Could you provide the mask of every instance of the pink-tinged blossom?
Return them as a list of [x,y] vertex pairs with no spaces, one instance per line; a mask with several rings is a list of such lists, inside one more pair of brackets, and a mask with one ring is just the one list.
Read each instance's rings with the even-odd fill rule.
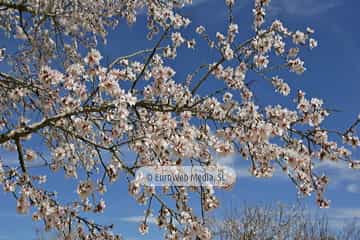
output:
[[318,45],[318,41],[312,38],[310,38],[309,41],[309,45],[311,49],[316,48]]
[[293,43],[299,45],[297,44],[302,44],[304,45],[307,39],[308,38],[306,34],[300,31],[296,31],[293,35]]
[[25,154],[25,158],[27,161],[31,161],[30,162],[35,160],[37,156],[37,153],[36,155],[35,151],[28,149],[30,150],[26,150]]
[[283,81],[283,79],[281,79],[278,77],[273,77],[272,79],[272,83],[276,91],[285,96],[289,95],[290,93],[290,88],[288,84]]
[[234,53],[230,46],[231,45],[226,45],[225,47],[224,45],[223,52],[224,57],[226,60],[230,60],[233,59],[234,55]]
[[88,197],[93,193],[94,189],[93,183],[89,180],[81,182],[80,182],[77,188],[77,193],[81,199],[86,199]]
[[17,201],[16,210],[19,214],[27,214],[29,210],[30,206],[30,202],[27,196],[23,193],[22,193],[18,199]]
[[181,46],[181,43],[182,45],[185,41],[186,40],[182,37],[181,33],[177,32],[173,33],[172,32],[171,38],[174,46],[177,47]]
[[301,75],[299,74],[305,73],[303,72],[307,69],[304,66],[304,62],[299,58],[298,58],[294,60],[289,60],[288,62],[290,69],[290,71],[295,72],[295,73]]
[[268,57],[263,55],[255,55],[254,58],[254,63],[257,68],[262,69],[267,68],[267,67],[269,63]]
[[139,227],[139,232],[143,235],[147,234],[149,230],[149,228],[148,224],[144,223],[141,223]]
[[201,26],[198,26],[196,29],[196,33],[201,34],[202,34],[206,31],[205,27]]
[[53,70],[49,67],[47,66],[45,66],[40,69],[40,73],[39,76],[40,80],[47,84],[56,85],[58,84],[64,80],[64,75],[59,72],[55,70]]
[[88,53],[84,60],[85,63],[87,64],[91,67],[96,66],[94,65],[99,65],[100,63],[100,59],[101,61],[102,57],[99,51],[95,49],[91,49]]

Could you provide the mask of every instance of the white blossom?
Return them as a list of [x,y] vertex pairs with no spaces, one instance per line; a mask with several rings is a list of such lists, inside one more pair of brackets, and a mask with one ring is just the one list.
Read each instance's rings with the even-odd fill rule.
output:
[[102,58],[102,57],[99,51],[95,49],[91,49],[88,53],[84,60],[86,64],[87,64],[92,67],[92,66],[99,65],[100,61]]
[[318,43],[315,39],[311,38],[309,40],[309,45],[311,49],[316,48],[318,45]]

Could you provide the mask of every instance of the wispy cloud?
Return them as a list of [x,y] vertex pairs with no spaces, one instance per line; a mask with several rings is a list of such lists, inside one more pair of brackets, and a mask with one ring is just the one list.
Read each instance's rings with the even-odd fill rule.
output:
[[357,185],[359,184],[354,184],[360,180],[360,172],[356,170],[352,169],[349,168],[346,163],[329,161],[324,161],[317,165],[317,166],[315,170],[319,173],[324,173],[330,177],[330,186],[335,188],[337,187],[346,188],[347,191],[352,193],[356,192],[360,192],[360,186]]
[[[250,173],[249,168],[249,162],[246,163],[248,164],[244,164],[244,162],[245,161],[238,156],[240,155],[232,154],[234,155],[229,155],[225,157],[218,157],[216,161],[217,161],[218,164],[231,168],[235,171],[237,177],[240,178],[256,178]],[[289,180],[288,176],[277,166],[275,166],[276,169],[272,179],[281,180]],[[243,161],[241,164],[239,161]]]
[[254,177],[252,176],[251,175],[248,168],[242,167],[240,167],[236,169],[236,174],[238,178],[243,178]]
[[341,0],[278,0],[276,1],[272,1],[270,7],[271,13],[275,15],[284,14],[290,15],[307,16],[311,16],[315,15],[322,14],[342,4]]
[[235,163],[236,157],[236,155],[234,154],[232,155],[230,155],[222,157],[218,157],[216,160],[218,164],[223,165],[230,167],[233,167]]
[[225,157],[221,157],[217,158],[217,163],[224,166],[231,168],[235,171],[237,177],[240,178],[244,178],[253,177],[250,173],[248,167],[243,165],[239,165],[238,162],[236,162],[237,159],[240,160],[236,154],[232,154],[234,155],[229,155]]
[[[144,221],[144,216],[132,216],[128,217],[124,217],[120,218],[121,221],[131,223],[140,223]],[[147,219],[147,223],[151,224],[155,224],[157,223],[156,218],[152,217],[148,217]]]

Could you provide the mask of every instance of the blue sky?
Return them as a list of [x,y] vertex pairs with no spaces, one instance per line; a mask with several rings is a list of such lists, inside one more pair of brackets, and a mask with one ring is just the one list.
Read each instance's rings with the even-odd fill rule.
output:
[[[360,112],[360,83],[359,79],[360,71],[360,34],[358,30],[358,10],[360,6],[360,2],[355,0],[272,0],[268,20],[277,18],[281,20],[291,29],[311,27],[317,31],[315,35],[319,43],[319,47],[312,51],[303,51],[302,56],[308,69],[303,76],[288,74],[284,77],[295,92],[299,88],[304,89],[308,95],[323,98],[327,107],[341,110],[324,123],[331,128],[338,128],[343,129],[351,124]],[[296,190],[290,181],[280,173],[271,179],[257,179],[250,177],[247,171],[247,162],[235,156],[220,160],[236,169],[239,174],[237,183],[232,191],[226,192],[222,191],[218,192],[223,207],[216,211],[216,216],[221,216],[231,205],[238,206],[245,202],[252,204],[257,204],[281,202],[291,204],[298,201]],[[332,200],[331,208],[326,210],[316,210],[330,215],[331,223],[335,226],[344,220],[360,216],[360,173],[348,169],[343,165],[324,163],[317,171],[328,173],[330,177],[330,186],[327,192],[326,196]],[[144,207],[138,206],[135,202],[127,193],[127,188],[123,179],[117,184],[110,186],[108,192],[104,197],[108,207],[104,215],[97,218],[102,222],[111,222],[116,224],[116,231],[122,233],[125,239],[158,239],[162,234],[154,225],[150,225],[150,233],[143,238],[137,231],[139,216],[143,215]],[[154,43],[145,40],[144,16],[139,16],[139,20],[135,25],[128,28],[124,23],[114,32],[109,35],[108,44],[100,47],[104,57],[104,61],[109,61],[119,55],[124,55],[145,47],[152,47]],[[182,12],[191,17],[192,22],[188,30],[183,33],[186,37],[199,24],[204,25],[213,37],[216,31],[225,32],[226,10],[222,0],[194,0],[195,6],[186,8]],[[0,191],[0,240],[11,239],[31,239],[37,225],[32,223],[29,216],[20,216],[15,214],[15,203],[10,196]],[[171,64],[177,72],[176,78],[182,78],[199,64],[214,61],[219,56],[204,47],[204,42],[198,41],[199,49],[195,50],[184,50],[177,60]],[[237,1],[234,11],[235,19],[239,25],[240,38],[247,39],[251,33],[250,27],[252,0]],[[256,81],[253,87],[258,95],[258,102],[263,105],[279,102],[289,106],[293,104],[290,98],[279,97],[274,94],[271,86],[259,79],[254,79]],[[64,180],[63,174],[58,174],[49,179],[48,185],[60,192],[60,198],[65,199],[75,195],[74,184],[73,180]],[[312,208],[316,208],[313,197],[300,200]],[[354,158],[360,159],[360,152],[354,152]],[[217,84],[211,82],[212,87]]]

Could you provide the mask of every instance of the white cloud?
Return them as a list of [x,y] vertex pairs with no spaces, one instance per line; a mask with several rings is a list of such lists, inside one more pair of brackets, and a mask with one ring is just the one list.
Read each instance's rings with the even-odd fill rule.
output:
[[[237,176],[237,177],[244,178],[250,177],[251,178],[256,178],[250,173],[249,168],[249,166],[246,166],[242,165],[244,166],[237,166],[235,169]],[[275,171],[272,177],[268,179],[281,180],[283,180],[288,181],[289,179],[288,175],[282,171],[282,170],[279,166],[275,165]]]
[[235,171],[237,177],[239,178],[243,178],[254,177],[250,174],[248,166],[242,165],[237,164],[236,159],[241,160],[238,155],[234,154],[223,157],[220,157],[216,159],[216,162],[221,165],[231,168]]
[[[129,216],[131,217],[126,217],[120,218],[121,221],[131,223],[140,223],[144,221],[144,216]],[[147,218],[147,223],[151,224],[155,224],[157,223],[156,218],[150,216],[150,217]]]
[[230,167],[234,166],[236,158],[236,155],[234,154],[230,155],[224,157],[220,157],[216,159],[217,163],[220,163],[218,164],[226,166]]
[[276,1],[272,1],[270,7],[271,13],[275,15],[284,14],[292,15],[307,16],[322,14],[342,4],[341,0],[278,0]]
[[248,169],[248,168],[241,167],[236,169],[236,173],[237,177],[242,178],[253,177],[250,173]]
[[[250,172],[249,170],[250,166],[249,167],[250,162],[248,160],[245,165],[244,162],[246,161],[242,159],[239,155],[234,154],[224,157],[220,157],[216,160],[218,164],[231,168],[235,171],[237,177],[240,178],[255,178]],[[270,179],[283,180],[288,180],[288,176],[276,165],[275,167],[276,169],[272,178]]]
[[[358,181],[360,178],[360,171],[358,170],[350,169],[347,164],[343,162],[339,162],[329,161],[325,160],[317,164],[315,169],[317,173],[323,173],[330,177],[330,186],[335,187],[339,187],[337,186],[344,188],[345,184],[351,184]],[[354,190],[353,186],[349,188],[353,188],[351,189]],[[360,192],[360,187],[359,190]]]
[[[350,169],[345,162],[338,162],[323,160],[325,161],[317,162],[315,164],[315,169],[314,169],[317,174],[323,174],[327,175],[330,179],[330,188],[346,188],[347,191],[353,193],[360,192],[360,186],[353,183],[355,183],[360,180],[360,171],[358,170]],[[218,163],[234,169],[238,178],[255,178],[249,171],[250,163],[244,164],[244,160],[237,155],[232,155],[216,159]],[[269,179],[271,180],[289,181],[289,177],[279,166],[275,165],[275,171],[273,177]]]
[[327,160],[323,160],[316,164],[316,168],[334,168],[341,169],[345,168],[345,165],[340,162],[338,162]]

